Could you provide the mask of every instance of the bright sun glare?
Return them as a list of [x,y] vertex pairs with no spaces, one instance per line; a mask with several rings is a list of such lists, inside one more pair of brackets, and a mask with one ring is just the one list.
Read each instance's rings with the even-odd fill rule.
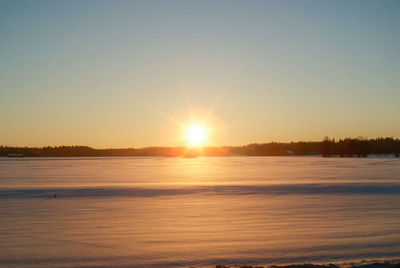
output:
[[206,140],[207,132],[204,126],[199,124],[195,124],[197,125],[191,125],[191,126],[187,128],[186,136],[188,141],[189,146],[202,146],[205,140]]

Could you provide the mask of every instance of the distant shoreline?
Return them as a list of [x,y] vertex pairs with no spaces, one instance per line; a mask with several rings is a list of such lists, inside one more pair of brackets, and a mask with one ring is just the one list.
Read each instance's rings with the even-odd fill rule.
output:
[[[321,155],[202,155],[193,158],[204,157],[294,157],[292,158],[301,157],[326,158],[332,158],[330,159],[341,158],[396,158],[400,158],[394,154],[371,154],[361,157],[353,156],[355,157],[342,156],[336,155],[332,155],[328,157],[325,157]],[[170,157],[172,156],[154,155],[137,155],[129,156],[125,155],[117,156],[119,155],[107,156],[84,156],[86,155],[78,156],[31,156],[27,155],[17,156],[12,156],[0,155],[0,159],[10,159],[33,158],[90,158],[146,158],[146,157],[150,158],[154,157],[165,158],[186,158],[182,156],[176,156]]]
[[400,262],[396,261],[381,261],[379,262],[362,262],[358,263],[338,264],[331,264],[333,263],[325,264],[313,264],[309,263],[305,264],[278,265],[263,266],[257,265],[223,265],[219,264],[212,267],[219,268],[400,268]]
[[334,157],[367,157],[371,155],[381,156],[400,157],[400,139],[396,139],[389,137],[385,138],[368,139],[360,138],[349,138],[337,140],[326,138],[321,141],[279,143],[275,142],[250,144],[241,146],[224,146],[186,147],[182,146],[178,147],[156,147],[134,148],[97,149],[86,146],[22,147],[4,146],[0,146],[0,156],[17,157],[98,157],[151,156],[180,157],[191,158],[201,156],[311,156]]

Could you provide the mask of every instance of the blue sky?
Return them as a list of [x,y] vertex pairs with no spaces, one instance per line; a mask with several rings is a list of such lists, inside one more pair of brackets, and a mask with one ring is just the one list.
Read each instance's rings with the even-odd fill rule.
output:
[[137,147],[153,145],[182,145],[182,126],[194,120],[202,121],[208,115],[206,124],[213,130],[208,144],[235,145],[256,142],[303,140],[319,140],[326,135],[339,138],[360,135],[368,137],[389,136],[400,137],[400,52],[400,1],[123,1],[3,1],[0,6],[0,144],[29,146],[82,144],[97,147]]

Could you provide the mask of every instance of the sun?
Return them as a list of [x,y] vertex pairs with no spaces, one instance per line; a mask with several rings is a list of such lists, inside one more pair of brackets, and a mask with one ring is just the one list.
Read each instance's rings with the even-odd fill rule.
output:
[[199,124],[193,124],[187,128],[186,135],[186,136],[189,146],[202,146],[204,143],[207,137],[207,131],[205,127],[203,125]]

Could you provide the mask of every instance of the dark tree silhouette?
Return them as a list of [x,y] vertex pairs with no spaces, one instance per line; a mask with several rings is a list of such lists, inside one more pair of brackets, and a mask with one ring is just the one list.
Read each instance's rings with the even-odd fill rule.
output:
[[[365,157],[369,154],[392,155],[399,157],[400,153],[400,140],[392,138],[379,138],[375,139],[357,138],[348,138],[337,140],[326,137],[321,142],[301,142],[279,143],[275,142],[256,144],[251,144],[243,146],[238,146],[206,147],[200,149],[200,154],[207,156],[221,156],[232,155],[255,156],[278,156],[301,155],[321,155],[324,157],[334,156],[349,157]],[[184,147],[155,147],[137,148],[105,149],[96,149],[86,146],[58,146],[52,147],[48,146],[40,148],[36,147],[20,147],[0,146],[0,156],[15,156],[20,155],[32,157],[88,157],[133,156],[166,156],[170,157],[177,156],[183,156],[188,149]]]

